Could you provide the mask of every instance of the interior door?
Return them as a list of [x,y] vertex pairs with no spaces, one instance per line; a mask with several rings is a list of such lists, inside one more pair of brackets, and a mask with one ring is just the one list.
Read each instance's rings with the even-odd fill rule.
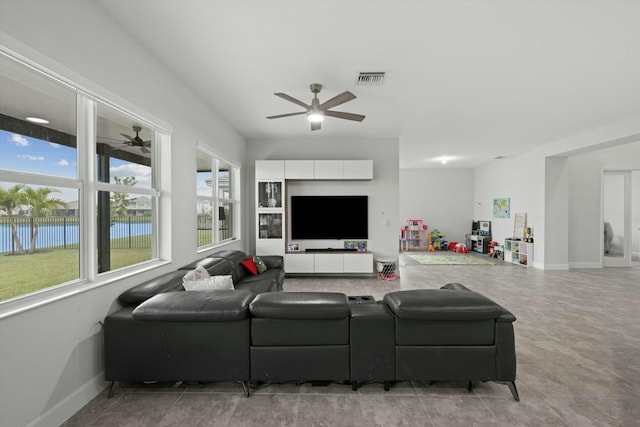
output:
[[631,267],[631,247],[632,237],[631,214],[631,171],[603,171],[603,229],[602,254],[604,267]]

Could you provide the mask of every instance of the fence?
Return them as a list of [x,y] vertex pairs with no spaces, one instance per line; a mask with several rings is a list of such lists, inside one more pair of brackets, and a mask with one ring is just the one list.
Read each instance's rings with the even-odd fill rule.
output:
[[[79,217],[41,217],[37,218],[38,232],[36,243],[36,248],[41,249],[48,248],[75,249],[79,248]],[[150,248],[151,242],[151,216],[127,216],[125,217],[112,217],[109,236],[111,249],[142,248]],[[31,243],[31,236],[34,230],[36,218],[30,217],[14,217],[15,230],[19,240],[25,250],[29,250]],[[16,252],[17,246],[11,228],[9,217],[0,217],[0,253]]]

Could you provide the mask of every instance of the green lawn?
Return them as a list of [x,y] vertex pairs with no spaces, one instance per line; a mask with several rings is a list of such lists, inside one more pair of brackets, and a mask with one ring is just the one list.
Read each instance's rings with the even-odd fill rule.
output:
[[[79,251],[75,249],[48,249],[32,254],[20,255],[4,254],[0,255],[0,301],[79,278]],[[150,247],[140,249],[111,249],[111,269],[113,270],[148,260],[152,257]]]

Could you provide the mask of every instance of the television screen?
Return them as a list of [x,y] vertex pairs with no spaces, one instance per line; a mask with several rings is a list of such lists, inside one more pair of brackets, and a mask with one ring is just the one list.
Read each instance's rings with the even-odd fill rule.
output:
[[291,196],[291,227],[292,239],[298,240],[303,239],[368,239],[368,196]]

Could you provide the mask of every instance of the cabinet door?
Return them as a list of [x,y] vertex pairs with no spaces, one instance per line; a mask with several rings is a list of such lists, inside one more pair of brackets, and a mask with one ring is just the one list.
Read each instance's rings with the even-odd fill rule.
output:
[[343,258],[343,254],[321,254],[315,253],[315,273],[341,273],[344,271]]
[[284,245],[284,240],[280,239],[279,240],[269,239],[256,239],[256,255],[261,256],[276,255],[285,256]]
[[344,254],[344,273],[373,273],[373,254]]
[[307,254],[303,253],[297,254],[292,254],[290,253],[285,255],[285,271],[288,273],[314,273],[315,269],[314,264],[314,254]]
[[344,170],[343,175],[344,179],[348,179],[369,180],[373,179],[373,160],[345,160],[343,168]]
[[264,180],[258,180],[256,183],[256,193],[257,207],[258,209],[269,208],[283,208],[284,194],[284,180],[274,180],[270,181]]
[[314,179],[343,179],[344,175],[344,161],[338,160],[315,160],[314,163]]
[[255,171],[256,179],[283,179],[285,175],[285,171],[284,167],[285,163],[284,160],[256,160]]
[[285,160],[285,179],[305,179],[310,180],[314,179],[314,160]]

